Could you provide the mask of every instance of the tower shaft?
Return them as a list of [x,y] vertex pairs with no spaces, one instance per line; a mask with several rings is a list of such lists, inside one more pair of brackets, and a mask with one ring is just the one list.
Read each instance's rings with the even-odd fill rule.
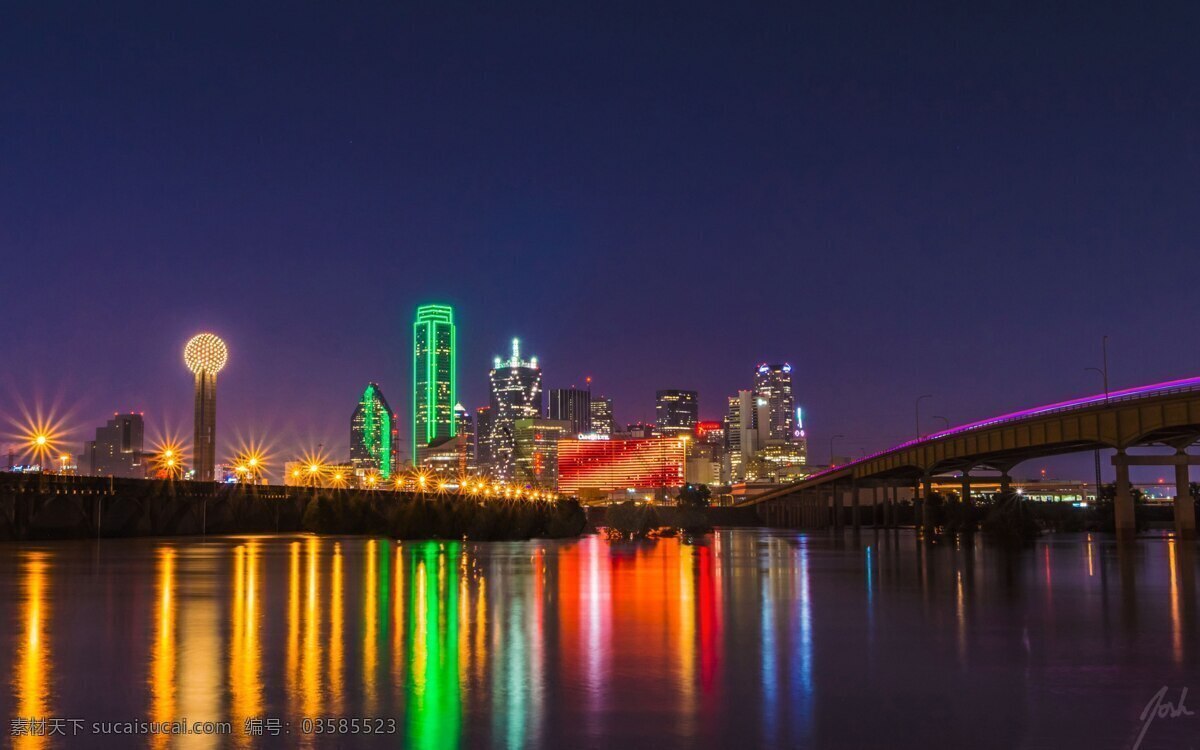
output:
[[195,376],[194,439],[194,456],[195,478],[199,481],[214,481],[216,458],[215,451],[216,417],[216,375],[200,369]]

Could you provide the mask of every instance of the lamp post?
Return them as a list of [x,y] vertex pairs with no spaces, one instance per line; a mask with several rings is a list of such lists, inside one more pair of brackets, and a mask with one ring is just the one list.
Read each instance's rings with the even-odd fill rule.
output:
[[920,415],[920,404],[922,400],[932,398],[932,394],[924,394],[915,399],[915,413],[916,435],[917,440],[921,440]]
[[834,465],[834,440],[844,438],[845,436],[841,434],[837,434],[832,436],[831,435],[829,442],[830,446],[829,450],[830,458],[829,463],[831,469]]
[[[1105,404],[1109,404],[1109,387],[1108,372],[1107,343],[1108,335],[1102,336],[1102,368],[1091,367],[1085,368],[1085,371],[1095,372],[1101,375],[1103,383],[1105,398]],[[1096,499],[1098,503],[1101,483],[1101,467],[1100,448],[1095,448],[1094,453],[1095,487]]]

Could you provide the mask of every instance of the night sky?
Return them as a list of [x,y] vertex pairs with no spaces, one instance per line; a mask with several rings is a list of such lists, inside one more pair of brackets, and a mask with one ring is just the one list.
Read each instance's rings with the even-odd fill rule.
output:
[[[191,436],[191,380],[180,355],[188,336],[209,329],[228,341],[231,361],[219,379],[219,451],[240,436],[268,436],[282,459],[321,442],[338,458],[347,450],[350,412],[367,381],[377,380],[405,425],[410,418],[411,322],[416,304],[446,301],[457,308],[461,399],[470,408],[486,403],[489,364],[518,335],[542,362],[547,389],[594,380],[593,392],[614,396],[618,421],[652,420],[656,388],[697,388],[704,418],[721,418],[726,396],[750,385],[758,361],[791,361],[818,462],[827,459],[829,435],[844,434],[838,452],[858,455],[912,437],[915,397],[926,392],[924,429],[1041,403],[1099,391],[1100,336],[1108,334],[1113,388],[1200,374],[1200,247],[1200,4],[796,2],[785,5],[617,3],[231,3],[24,3],[0,9],[0,415],[56,404],[79,441],[115,410],[144,410],[149,428]],[[1088,477],[1091,458],[1057,466]]]

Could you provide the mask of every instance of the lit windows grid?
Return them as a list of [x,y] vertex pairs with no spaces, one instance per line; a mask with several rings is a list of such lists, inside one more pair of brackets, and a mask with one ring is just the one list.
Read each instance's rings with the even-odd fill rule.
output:
[[681,440],[648,438],[623,440],[586,440],[566,439],[558,442],[559,491],[569,494],[577,494],[584,489],[608,492],[629,488],[661,488],[678,486],[683,483],[685,450]]

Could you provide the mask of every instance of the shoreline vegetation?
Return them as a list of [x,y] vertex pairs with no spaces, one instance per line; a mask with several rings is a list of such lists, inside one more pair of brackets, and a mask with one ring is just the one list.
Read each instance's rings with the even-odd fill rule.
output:
[[325,534],[383,534],[402,540],[468,539],[474,541],[512,541],[539,538],[559,539],[579,536],[585,530],[587,518],[579,503],[572,499],[548,501],[498,500],[480,501],[476,499],[452,497],[398,499],[390,502],[362,495],[336,496],[330,493],[319,493],[306,507],[301,520],[301,530]]

